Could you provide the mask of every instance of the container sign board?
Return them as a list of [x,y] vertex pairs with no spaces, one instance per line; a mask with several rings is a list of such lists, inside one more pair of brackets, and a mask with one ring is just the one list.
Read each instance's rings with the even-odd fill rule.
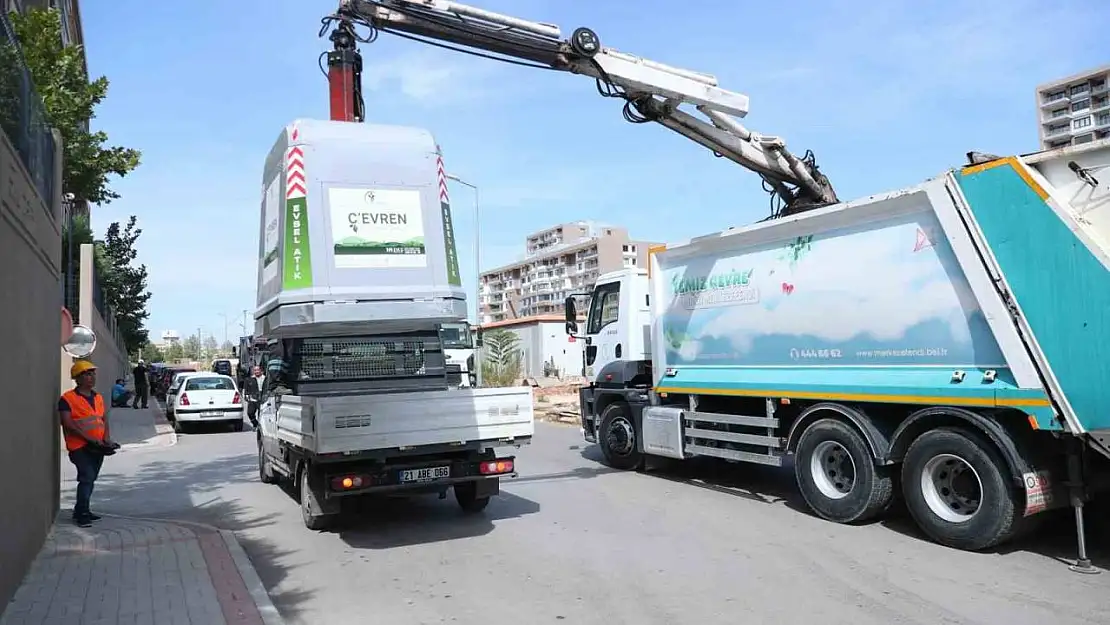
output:
[[307,202],[305,197],[298,197],[286,199],[283,289],[288,290],[310,288],[313,284],[307,213]]
[[361,268],[417,268],[427,266],[424,227],[420,191],[415,189],[384,189],[330,188],[329,200],[333,249],[335,266],[342,269]]
[[279,215],[280,204],[279,189],[280,178],[276,177],[265,190],[263,198],[264,233],[262,253],[263,283],[267,283],[277,276],[278,266],[277,261],[279,253],[280,236]]

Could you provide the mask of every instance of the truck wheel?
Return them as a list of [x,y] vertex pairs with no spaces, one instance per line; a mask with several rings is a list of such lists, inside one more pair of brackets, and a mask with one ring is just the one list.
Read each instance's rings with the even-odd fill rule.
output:
[[889,468],[876,466],[866,440],[852,427],[842,421],[831,419],[822,419],[808,426],[802,434],[795,452],[795,475],[800,492],[811,510],[823,519],[840,523],[859,523],[876,517],[888,508],[894,497],[893,479]]
[[309,530],[325,530],[334,519],[334,515],[326,515],[319,512],[320,508],[317,494],[312,488],[310,482],[310,467],[304,467],[300,472],[299,486],[300,502],[303,523]]
[[990,444],[972,432],[955,428],[941,428],[924,433],[913,441],[904,457],[901,478],[903,492],[908,510],[921,530],[937,543],[962,550],[980,550],[995,546],[1013,537],[1020,522],[1017,490],[1010,485],[1008,466]]
[[466,482],[453,485],[454,493],[457,503],[464,512],[469,513],[476,513],[480,512],[486,508],[490,501],[490,496],[479,497],[477,494],[477,482]]
[[639,469],[643,464],[643,455],[637,448],[637,431],[631,416],[629,407],[624,403],[619,401],[609,404],[600,414],[601,424],[597,438],[607,464],[612,467],[623,470],[632,470]]
[[261,440],[258,440],[258,468],[260,481],[265,484],[271,484],[277,481],[269,460],[268,456],[265,451]]

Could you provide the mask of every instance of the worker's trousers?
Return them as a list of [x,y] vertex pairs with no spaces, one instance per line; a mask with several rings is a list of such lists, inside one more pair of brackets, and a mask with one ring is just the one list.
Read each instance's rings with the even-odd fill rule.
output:
[[148,408],[149,392],[149,386],[136,386],[132,406],[133,409],[140,407],[140,400],[141,402],[141,407],[145,409]]
[[95,482],[101,469],[104,459],[104,455],[93,450],[88,446],[69,452],[69,458],[76,468],[77,472],[77,479],[76,500],[73,512],[74,518],[90,514],[90,501]]

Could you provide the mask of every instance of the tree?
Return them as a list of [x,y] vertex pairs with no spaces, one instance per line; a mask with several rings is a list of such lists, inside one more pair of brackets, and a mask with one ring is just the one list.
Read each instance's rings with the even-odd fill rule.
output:
[[203,344],[206,356],[210,357],[215,355],[218,349],[218,343],[214,336],[209,335],[204,338]]
[[165,362],[165,355],[159,347],[147,341],[143,344],[131,354],[131,361],[134,362],[141,358],[148,363]]
[[182,342],[183,355],[185,359],[194,360],[199,360],[201,353],[202,346],[200,337],[197,335],[191,335]]
[[145,320],[150,316],[146,306],[152,294],[146,289],[148,274],[145,265],[133,265],[138,253],[134,245],[142,233],[142,229],[136,227],[136,217],[132,215],[122,230],[118,222],[110,224],[101,245],[102,259],[98,266],[99,279],[107,301],[115,315],[117,323],[129,352],[134,350],[148,341],[148,331],[145,327]]
[[89,122],[95,118],[95,109],[106,97],[109,81],[103,76],[91,81],[87,73],[83,47],[74,45],[62,47],[60,13],[53,9],[29,9],[23,14],[11,13],[9,17],[20,44],[26,65],[38,94],[42,98],[48,123],[59,131],[63,139],[63,191],[74,195],[77,200],[95,204],[106,204],[119,197],[109,186],[110,175],[126,176],[140,165],[141,154],[138,150],[116,146],[107,146],[108,136],[102,131],[91,132]]
[[520,345],[520,338],[514,333],[507,330],[492,330],[483,334],[484,348],[480,358],[480,365],[484,384],[493,387],[502,387],[514,385],[520,379],[522,367]]
[[168,363],[176,363],[185,359],[185,353],[182,344],[179,342],[174,342],[167,346],[165,352],[164,361]]

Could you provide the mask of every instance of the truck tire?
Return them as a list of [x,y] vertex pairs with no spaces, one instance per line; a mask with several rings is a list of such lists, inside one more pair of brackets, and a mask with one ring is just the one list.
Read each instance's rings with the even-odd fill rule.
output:
[[323,530],[328,528],[334,520],[334,515],[321,513],[317,494],[310,483],[311,473],[311,468],[307,466],[301,469],[299,476],[299,494],[302,519],[305,527],[311,530]]
[[906,506],[919,528],[934,541],[945,546],[965,550],[981,550],[996,546],[1010,539],[1018,532],[1021,519],[1018,492],[1011,484],[1007,464],[988,441],[966,429],[945,427],[925,432],[912,442],[903,460],[901,479]]
[[476,513],[480,512],[486,508],[490,501],[490,496],[478,496],[477,482],[465,482],[453,485],[454,493],[457,503],[464,512],[469,513]]
[[643,465],[643,454],[637,449],[639,433],[631,416],[629,406],[623,402],[618,401],[607,405],[600,415],[601,425],[598,432],[598,439],[606,464],[619,470],[639,470]]
[[261,440],[257,440],[258,456],[258,462],[259,478],[262,483],[267,484],[271,484],[276,483],[277,479],[270,463],[268,456],[265,451]]
[[795,475],[799,490],[810,509],[821,518],[840,523],[858,523],[870,520],[884,512],[894,499],[894,481],[889,468],[876,466],[867,442],[857,430],[843,421],[832,419],[821,419],[811,424],[803,431],[795,452]]

